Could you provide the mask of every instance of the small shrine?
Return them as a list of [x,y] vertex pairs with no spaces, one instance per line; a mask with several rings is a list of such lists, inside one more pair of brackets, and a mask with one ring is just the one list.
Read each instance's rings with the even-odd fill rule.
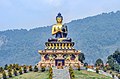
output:
[[68,32],[67,25],[63,24],[62,25],[63,18],[61,14],[62,13],[58,13],[58,15],[56,17],[57,24],[54,24],[52,27],[52,35],[56,37],[52,38],[49,38],[47,42],[45,42],[45,46],[46,46],[44,50],[40,50],[38,51],[41,56],[41,59],[39,63],[38,62],[38,67],[44,66],[46,67],[63,66],[71,66],[76,67],[81,66],[81,62],[78,60],[78,56],[80,53],[80,51],[75,49],[74,47],[75,43],[71,40],[73,39],[67,37]]

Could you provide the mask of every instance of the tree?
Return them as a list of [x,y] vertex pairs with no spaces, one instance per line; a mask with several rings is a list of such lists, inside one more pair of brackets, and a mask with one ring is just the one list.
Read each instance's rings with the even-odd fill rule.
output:
[[120,63],[120,51],[118,49],[113,53],[113,57],[117,62],[119,65]]
[[106,59],[108,59],[107,63],[108,63],[111,69],[116,71],[119,72],[120,66],[120,51],[117,49],[112,55],[108,56],[108,58]]
[[114,70],[118,72],[119,72],[120,66],[119,64],[114,64]]
[[115,60],[112,58],[108,58],[107,64],[108,63],[112,70],[114,70],[114,68]]
[[82,64],[85,59],[84,53],[80,53],[78,58],[79,60],[79,62],[80,60]]
[[95,65],[96,66],[100,66],[100,67],[104,66],[104,63],[103,62],[100,58],[96,60]]

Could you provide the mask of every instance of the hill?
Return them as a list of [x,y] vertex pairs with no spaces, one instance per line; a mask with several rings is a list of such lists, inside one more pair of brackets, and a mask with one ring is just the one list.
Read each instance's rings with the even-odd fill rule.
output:
[[[104,63],[106,60],[108,55],[112,54],[117,48],[120,48],[120,11],[118,11],[116,12],[104,13],[94,16],[76,20],[70,21],[72,22],[67,23],[69,33],[68,31],[68,37],[72,38],[75,43],[75,48],[80,50],[85,54],[86,62],[91,63],[93,64],[96,60],[96,59],[100,58],[104,60]],[[13,63],[26,64],[33,64],[31,65],[38,63],[39,59],[40,61],[40,56],[37,51],[40,49],[44,49],[45,45],[44,44],[48,39],[52,37],[51,34],[51,26],[46,26],[48,27],[41,27],[28,30],[24,29],[17,29],[2,31],[0,31],[0,66],[7,64]]]
[[[103,75],[104,74],[97,74],[97,73],[84,70],[79,71],[75,70],[74,71],[75,75],[75,79],[113,79],[111,77]],[[45,72],[33,72],[25,73],[21,75],[17,76],[13,76],[12,78],[9,79],[50,79],[48,78],[49,76],[48,77],[49,73],[48,71]],[[0,78],[1,78],[1,77],[0,76]]]
[[[8,79],[49,79],[49,72],[47,71],[45,72],[33,72],[25,73],[21,75],[17,76],[12,76],[14,77]],[[1,79],[1,75],[0,77]]]
[[98,74],[95,72],[88,71],[84,70],[78,71],[74,70],[75,75],[75,79],[113,79],[111,77],[103,75],[104,74]]

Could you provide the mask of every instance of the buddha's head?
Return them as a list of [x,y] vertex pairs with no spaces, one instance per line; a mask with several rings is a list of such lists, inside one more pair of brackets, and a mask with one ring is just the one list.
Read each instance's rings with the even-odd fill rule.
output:
[[57,23],[62,23],[63,17],[62,18],[61,13],[58,13],[57,17],[56,15],[56,19]]

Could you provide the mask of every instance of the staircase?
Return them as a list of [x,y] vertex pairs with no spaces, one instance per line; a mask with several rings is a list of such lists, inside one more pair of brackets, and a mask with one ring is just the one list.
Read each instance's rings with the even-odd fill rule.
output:
[[70,76],[68,68],[59,69],[55,68],[53,68],[53,79],[70,79]]

